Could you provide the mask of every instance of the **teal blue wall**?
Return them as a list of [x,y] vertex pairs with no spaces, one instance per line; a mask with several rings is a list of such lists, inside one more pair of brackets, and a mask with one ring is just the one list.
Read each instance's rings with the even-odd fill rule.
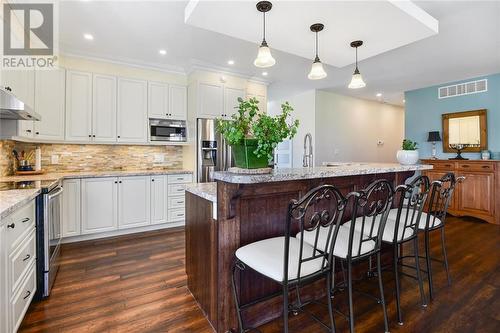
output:
[[[405,92],[405,137],[413,140],[419,143],[420,158],[431,157],[431,143],[426,142],[428,131],[439,130],[442,138],[442,122],[441,114],[448,113],[481,109],[487,109],[488,135],[488,150],[496,152],[500,152],[500,73],[487,76],[467,79],[460,81],[441,84],[437,86],[429,87]],[[441,99],[438,98],[438,87],[448,85],[475,80],[488,78],[488,92]],[[442,148],[442,143],[437,143],[437,155],[441,158],[447,158],[455,156],[456,154],[443,153]],[[470,153],[463,156],[475,159],[481,158],[479,153]]]

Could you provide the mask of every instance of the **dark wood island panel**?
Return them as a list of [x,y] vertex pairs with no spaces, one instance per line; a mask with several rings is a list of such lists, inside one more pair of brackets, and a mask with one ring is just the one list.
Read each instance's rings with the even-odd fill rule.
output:
[[[299,198],[312,188],[324,184],[333,184],[346,194],[351,191],[360,190],[376,179],[385,179],[393,181],[395,185],[400,184],[413,175],[414,171],[385,173],[312,179],[249,184],[230,183],[217,180],[217,221],[212,218],[212,202],[190,193],[186,192],[186,267],[188,278],[188,287],[211,323],[216,332],[236,331],[237,325],[236,313],[231,288],[231,269],[236,249],[247,244],[264,239],[283,235],[285,231],[285,224],[288,205],[291,199]],[[280,290],[279,285],[252,272],[246,271],[236,278],[242,303],[247,303]],[[245,321],[250,326],[257,326],[280,316],[282,311],[281,299],[279,296],[249,308],[245,316]],[[317,285],[306,286],[301,292],[302,299],[320,296],[323,292],[323,282],[318,280]]]

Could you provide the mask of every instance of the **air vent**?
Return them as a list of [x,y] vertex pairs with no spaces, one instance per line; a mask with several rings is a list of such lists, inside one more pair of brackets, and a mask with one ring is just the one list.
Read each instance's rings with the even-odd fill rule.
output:
[[487,91],[487,78],[482,80],[473,81],[442,87],[438,88],[439,99],[471,94],[485,92]]

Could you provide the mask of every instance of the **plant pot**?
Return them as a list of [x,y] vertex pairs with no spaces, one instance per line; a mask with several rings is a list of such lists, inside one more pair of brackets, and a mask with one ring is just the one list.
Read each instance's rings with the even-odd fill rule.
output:
[[247,169],[251,169],[264,168],[268,167],[268,160],[267,156],[258,157],[254,152],[257,147],[258,139],[244,139],[244,142],[240,145],[231,145],[236,168],[237,167]]
[[419,160],[419,154],[418,150],[398,150],[397,152],[397,156],[396,156],[399,163],[403,165],[416,165]]

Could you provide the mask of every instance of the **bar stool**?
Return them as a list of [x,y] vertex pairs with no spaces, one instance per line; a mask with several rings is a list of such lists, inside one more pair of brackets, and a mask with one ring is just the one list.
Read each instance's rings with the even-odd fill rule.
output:
[[[400,262],[403,267],[402,259],[399,255],[399,249],[406,243],[413,242],[413,255],[416,265],[416,277],[408,274],[402,273],[417,280],[421,297],[421,305],[427,307],[420,270],[418,248],[418,227],[429,191],[430,183],[428,176],[419,176],[413,180],[410,184],[405,185],[401,185],[396,188],[396,194],[395,198],[397,208],[391,209],[388,216],[382,236],[382,242],[393,245],[393,267],[395,283],[397,316],[399,325],[403,325],[400,303],[400,276],[398,267]],[[355,224],[354,229],[362,233],[362,225],[358,218]],[[376,227],[370,226],[370,230],[378,230],[379,219],[375,221]],[[350,227],[351,221],[341,226],[344,227]]]
[[[285,236],[272,238],[259,241],[241,247],[236,251],[232,277],[232,286],[239,325],[239,331],[243,333],[256,328],[246,328],[243,322],[242,313],[247,307],[268,299],[275,295],[265,297],[247,304],[239,304],[235,274],[250,269],[282,285],[283,307],[283,332],[288,333],[288,311],[296,312],[300,311],[305,312],[303,307],[309,303],[302,303],[300,297],[300,286],[325,278],[326,282],[326,292],[330,322],[329,326],[320,321],[314,314],[309,314],[329,332],[335,332],[335,325],[331,300],[332,251],[329,247],[332,239],[338,231],[343,217],[347,201],[335,186],[325,185],[313,189],[299,200],[292,200],[288,208]],[[292,230],[299,231],[299,234],[309,233],[314,234],[314,240],[310,245],[302,239],[291,237]],[[297,296],[295,304],[289,305],[289,291],[295,289]],[[323,242],[319,242],[319,229],[327,231],[320,237],[325,237]]]
[[[382,306],[384,317],[384,324],[385,332],[389,332],[386,307],[385,303],[382,279],[380,254],[382,235],[387,218],[393,202],[394,190],[391,183],[386,180],[377,180],[361,191],[348,193],[347,200],[353,200],[353,210],[351,220],[349,224],[345,224],[340,227],[337,234],[332,238],[333,244],[333,253],[334,258],[338,258],[343,263],[347,263],[347,284],[349,304],[349,313],[348,320],[351,333],[355,331],[354,330],[353,296],[352,279],[352,264],[369,259],[372,255],[376,255],[380,299],[375,298]],[[316,241],[314,233],[306,232],[296,237],[302,238],[311,245]],[[323,228],[319,231],[323,236],[318,237],[321,244],[327,239],[327,230]],[[356,230],[354,226],[359,224],[361,231]],[[364,229],[367,225],[370,230]],[[327,246],[330,250],[332,246]]]

